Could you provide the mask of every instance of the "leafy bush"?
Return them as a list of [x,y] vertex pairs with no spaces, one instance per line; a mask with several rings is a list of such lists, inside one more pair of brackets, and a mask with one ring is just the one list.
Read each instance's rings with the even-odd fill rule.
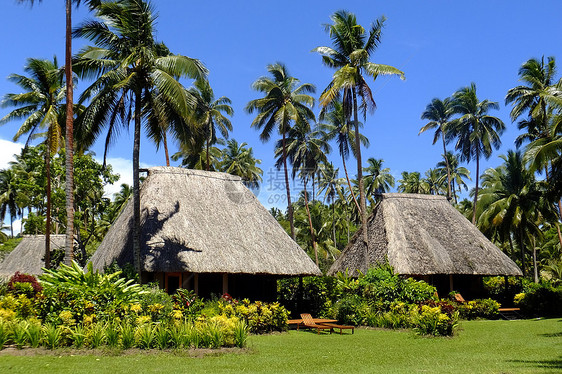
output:
[[8,292],[18,295],[23,294],[29,297],[33,297],[38,293],[42,291],[42,287],[39,283],[36,277],[32,275],[21,273],[18,271],[10,278],[7,284],[7,288]]
[[[258,301],[251,303],[247,298],[239,302],[235,300],[227,301],[223,299],[218,301],[216,305],[218,308],[218,314],[223,315],[230,318],[235,317],[245,322],[250,332],[255,333],[264,333],[274,331],[283,331],[287,329],[288,312],[279,302],[271,303],[266,303]],[[205,308],[204,311],[209,309]]]
[[459,313],[460,318],[470,320],[478,318],[491,319],[497,319],[499,315],[500,304],[496,301],[492,299],[476,299],[462,304],[458,304],[457,309]]
[[525,315],[532,316],[555,317],[562,316],[562,286],[555,287],[548,283],[540,283],[538,284],[531,284],[526,287],[526,292],[516,295],[515,301]]
[[439,306],[432,307],[428,305],[421,305],[419,313],[414,316],[414,331],[420,335],[437,336],[452,336],[458,324],[458,311],[451,314],[444,313]]
[[293,317],[297,317],[301,311],[305,311],[315,316],[325,316],[327,311],[332,304],[332,301],[338,298],[340,291],[336,284],[337,280],[332,277],[302,277],[302,294],[299,294],[300,291],[299,278],[292,278],[282,279],[278,281],[277,286],[278,301],[286,308],[294,313]]

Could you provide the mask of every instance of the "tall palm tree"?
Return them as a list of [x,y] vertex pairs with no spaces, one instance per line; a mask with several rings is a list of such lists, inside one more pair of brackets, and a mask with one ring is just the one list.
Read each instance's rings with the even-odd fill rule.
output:
[[[448,166],[450,172],[451,182],[451,188],[453,196],[455,200],[455,204],[458,204],[458,199],[455,185],[457,185],[459,193],[463,190],[468,191],[468,186],[464,180],[466,179],[471,180],[470,176],[470,172],[466,167],[459,166],[459,162],[458,157],[449,151],[445,156],[444,159],[447,159],[437,163],[437,168],[440,169],[444,169]],[[447,173],[443,170],[443,174]]]
[[284,157],[284,149],[288,159],[292,166],[292,174],[293,178],[299,174],[303,182],[305,207],[309,221],[309,225],[316,262],[318,266],[318,255],[308,200],[307,183],[317,174],[320,164],[327,161],[326,155],[330,150],[329,144],[326,141],[325,133],[320,129],[315,129],[311,131],[309,125],[303,122],[299,122],[288,131],[284,148],[282,141],[277,141],[275,154],[277,158],[276,167],[280,168],[283,163]]
[[261,76],[252,85],[253,89],[264,94],[264,97],[250,101],[244,109],[249,113],[258,113],[250,126],[261,130],[260,139],[265,142],[269,140],[274,130],[277,130],[282,137],[281,143],[282,153],[282,161],[284,169],[288,208],[288,217],[290,225],[291,236],[295,241],[295,233],[293,215],[293,208],[291,202],[287,161],[286,137],[293,124],[301,123],[305,126],[309,126],[309,122],[315,118],[312,108],[315,100],[308,93],[315,93],[315,86],[307,83],[301,84],[297,78],[290,76],[285,65],[278,63],[266,66],[272,77]]
[[444,179],[445,175],[441,171],[440,169],[436,168],[429,168],[425,173],[425,177],[423,181],[427,189],[427,193],[434,195],[438,195],[442,193],[445,188],[444,185]]
[[552,208],[545,201],[541,186],[535,180],[534,173],[525,166],[521,153],[509,150],[507,156],[500,156],[505,163],[496,168],[486,170],[482,177],[482,188],[479,197],[482,207],[482,212],[478,220],[478,227],[484,232],[495,231],[501,241],[510,240],[511,235],[518,238],[521,255],[522,271],[526,275],[525,256],[525,243],[530,245],[532,237],[542,237],[541,225],[545,218],[551,218],[553,214]]
[[[50,240],[51,218],[51,170],[50,165],[51,155],[57,152],[63,143],[64,119],[66,111],[63,103],[65,95],[63,74],[58,65],[55,57],[53,61],[29,58],[24,69],[28,76],[16,74],[10,75],[8,79],[16,84],[26,92],[22,93],[5,95],[2,106],[18,107],[0,119],[0,124],[15,120],[24,120],[20,128],[14,136],[14,140],[18,140],[22,135],[29,135],[25,144],[26,148],[31,140],[40,137],[44,137],[46,146],[44,158],[47,184],[46,189],[47,204],[45,242],[45,267],[50,269]],[[42,129],[47,131],[41,133]]]
[[[84,48],[79,54],[75,65],[79,76],[96,78],[93,84],[84,91],[81,101],[91,98],[90,104],[81,118],[81,124],[84,128],[84,132],[91,135],[88,140],[92,142],[104,129],[108,129],[107,139],[111,140],[120,125],[126,127],[132,118],[134,122],[133,169],[133,197],[134,207],[133,246],[135,266],[140,275],[141,270],[140,255],[140,220],[139,165],[141,126],[143,121],[152,129],[162,122],[163,113],[167,114],[167,118],[186,118],[193,106],[195,101],[178,79],[184,77],[203,79],[207,71],[200,61],[185,56],[168,54],[162,57],[161,46],[154,38],[154,11],[151,5],[141,0],[123,0],[116,3],[101,3],[96,10],[96,15],[100,20],[87,21],[74,31],[74,36],[87,38],[97,45]],[[185,133],[187,122],[181,120],[172,122],[174,132],[178,134]]]
[[375,110],[375,103],[371,90],[364,77],[364,73],[374,79],[381,75],[397,75],[404,78],[403,72],[391,66],[373,63],[369,61],[380,43],[383,25],[386,17],[381,17],[374,22],[368,32],[358,23],[354,14],[344,10],[336,11],[331,17],[332,24],[325,26],[325,30],[328,32],[333,44],[333,48],[324,46],[313,49],[322,55],[324,64],[336,70],[330,83],[320,97],[321,106],[325,107],[341,93],[343,98],[344,111],[349,119],[352,113],[355,133],[357,168],[357,175],[360,199],[360,210],[365,247],[368,251],[367,219],[366,204],[362,167],[360,143],[358,110],[362,109],[365,120],[367,109]]
[[[347,169],[346,160],[351,151],[356,158],[357,150],[355,139],[355,133],[349,120],[349,116],[346,116],[343,103],[339,100],[333,100],[329,105],[321,110],[319,118],[322,122],[319,126],[326,134],[326,140],[329,141],[335,139],[342,162],[347,183],[358,212],[360,211],[360,207],[352,188],[351,183]],[[365,147],[369,147],[369,141],[367,137],[360,133],[360,143]],[[362,127],[361,121],[358,126]]]
[[409,172],[405,171],[401,173],[402,179],[398,180],[398,192],[408,193],[425,194],[429,194],[429,189],[427,185],[421,176],[419,172]]
[[[66,204],[65,204],[67,220],[65,247],[65,263],[69,266],[73,255],[74,237],[74,198],[73,194],[74,188],[73,156],[74,152],[74,110],[73,87],[72,48],[72,4],[80,5],[84,1],[91,10],[96,8],[102,0],[65,0],[65,11],[66,15],[65,32],[65,80],[66,84],[65,89],[66,104],[65,145],[66,152],[65,165],[66,182],[65,186]],[[33,6],[35,0],[16,0],[20,3],[28,3]],[[46,236],[46,243],[49,239]],[[43,0],[37,0],[39,3]]]
[[488,115],[489,109],[499,109],[498,103],[487,100],[480,101],[476,94],[476,86],[473,82],[471,86],[462,88],[453,94],[453,104],[454,112],[462,116],[453,122],[450,133],[450,136],[457,138],[455,148],[460,151],[461,161],[468,162],[474,160],[476,163],[476,181],[474,198],[472,223],[476,225],[476,217],[479,182],[479,174],[480,158],[484,157],[487,159],[491,156],[493,148],[499,149],[501,143],[500,136],[505,129],[505,125],[499,118]]
[[395,186],[395,179],[390,172],[390,169],[382,167],[384,160],[380,159],[371,158],[367,159],[367,166],[364,170],[365,174],[366,195],[373,198],[374,201],[378,200],[377,196],[383,193],[388,192]]
[[425,111],[421,114],[421,119],[430,120],[427,124],[420,129],[418,135],[426,131],[435,129],[433,144],[437,142],[438,138],[441,137],[443,146],[443,153],[446,164],[446,169],[448,184],[447,197],[450,201],[452,197],[452,183],[450,167],[448,163],[448,159],[444,156],[447,154],[446,145],[446,137],[445,135],[453,113],[453,106],[450,98],[446,98],[442,100],[434,98],[431,103],[427,105]]
[[214,93],[208,81],[206,80],[197,80],[194,85],[190,90],[197,99],[197,108],[195,114],[196,121],[200,124],[204,135],[206,147],[207,161],[207,171],[209,171],[210,163],[209,158],[209,147],[217,141],[217,129],[224,138],[228,139],[228,131],[232,131],[232,125],[229,119],[224,115],[232,116],[234,112],[231,106],[231,101],[228,97],[223,96],[215,100]]
[[[540,60],[533,58],[525,62],[519,70],[518,75],[524,84],[513,88],[508,91],[505,99],[506,105],[512,103],[511,118],[513,122],[527,113],[527,118],[520,120],[518,124],[519,129],[526,129],[526,133],[519,136],[516,140],[516,146],[521,146],[524,141],[531,141],[527,148],[526,159],[531,161],[532,166],[536,169],[545,171],[547,182],[552,182],[549,163],[552,167],[552,161],[560,152],[550,152],[556,139],[556,131],[553,131],[557,120],[553,107],[560,108],[562,103],[562,86],[555,81],[556,69],[555,57],[548,57],[545,63],[544,55]],[[556,226],[560,244],[562,247],[562,235],[559,221]],[[560,218],[562,212],[562,203],[559,197],[557,203]],[[544,152],[547,150],[548,156]]]
[[14,170],[10,168],[6,169],[0,170],[0,222],[3,223],[6,215],[9,211],[10,223],[10,234],[12,238],[14,237],[13,230],[13,222],[20,213],[21,209],[18,205],[18,200],[21,193],[17,188],[16,184],[17,180],[17,176]]
[[339,169],[335,168],[332,163],[325,162],[320,164],[319,169],[320,174],[319,179],[319,187],[318,194],[324,192],[324,201],[327,201],[332,207],[332,227],[333,243],[337,248],[336,227],[335,223],[336,215],[335,211],[336,207],[335,201],[338,196],[342,196],[342,184],[344,183],[342,179],[338,177]]
[[234,139],[230,139],[222,151],[222,157],[220,163],[220,170],[227,173],[241,177],[244,184],[250,188],[257,188],[262,180],[263,170],[257,166],[261,164],[261,160],[254,157],[252,148],[247,146],[247,142],[239,143]]

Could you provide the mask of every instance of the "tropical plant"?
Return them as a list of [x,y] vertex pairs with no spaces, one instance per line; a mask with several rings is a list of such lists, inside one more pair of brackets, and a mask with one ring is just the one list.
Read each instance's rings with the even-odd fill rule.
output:
[[239,144],[235,139],[231,139],[227,143],[225,148],[221,151],[220,170],[227,173],[241,177],[244,184],[248,187],[257,188],[262,180],[263,170],[256,165],[261,164],[261,160],[254,157],[252,148],[247,146],[245,142]]
[[433,144],[437,142],[438,138],[441,137],[443,145],[443,155],[446,165],[447,178],[448,182],[447,197],[450,201],[452,197],[452,180],[450,167],[448,158],[446,157],[447,153],[446,146],[446,137],[445,135],[448,130],[447,127],[449,125],[453,112],[452,102],[450,98],[446,98],[442,100],[434,98],[431,103],[427,105],[425,111],[421,114],[421,119],[427,120],[431,121],[420,129],[418,135],[429,130],[435,129]]
[[228,138],[228,131],[232,131],[232,125],[229,119],[225,115],[233,116],[234,112],[231,106],[231,101],[228,97],[223,96],[215,100],[214,93],[208,81],[204,79],[200,79],[195,82],[194,87],[189,90],[197,99],[197,104],[194,116],[195,120],[201,128],[205,138],[207,162],[206,163],[207,171],[210,171],[209,151],[209,147],[217,141],[217,129],[224,138]]
[[383,168],[382,165],[385,160],[377,159],[371,157],[367,161],[368,166],[364,168],[366,193],[368,200],[377,201],[380,194],[388,192],[395,186],[395,180],[391,173],[389,168]]
[[284,170],[288,209],[288,216],[292,238],[295,239],[295,235],[293,215],[293,208],[291,202],[289,180],[287,164],[287,153],[286,136],[293,125],[298,123],[302,126],[309,126],[309,121],[314,121],[315,117],[312,111],[314,100],[308,93],[315,93],[315,87],[307,83],[301,84],[298,79],[289,75],[286,66],[280,63],[276,63],[267,66],[267,70],[271,74],[272,78],[264,76],[257,79],[252,85],[253,89],[264,94],[264,97],[250,101],[244,109],[250,114],[257,112],[256,116],[252,122],[251,127],[261,130],[260,139],[265,142],[269,140],[274,130],[278,131],[281,136],[282,162]]
[[[374,22],[368,32],[357,23],[356,16],[352,13],[343,10],[334,13],[331,17],[333,24],[325,26],[325,30],[328,32],[333,44],[333,48],[324,46],[315,48],[313,51],[320,53],[324,64],[336,70],[330,83],[320,96],[320,103],[322,107],[327,107],[341,92],[343,100],[344,112],[349,119],[353,113],[355,137],[357,166],[357,176],[360,199],[360,210],[364,241],[368,244],[367,231],[367,216],[364,183],[362,173],[362,164],[360,143],[358,111],[362,109],[365,120],[367,109],[374,110],[375,104],[371,90],[366,81],[363,74],[370,76],[374,80],[381,75],[398,75],[403,78],[403,72],[391,66],[373,63],[369,61],[372,55],[380,43],[383,25],[386,17],[381,17]],[[362,104],[358,103],[358,96]]]
[[108,129],[106,149],[118,129],[118,125],[127,126],[130,120],[134,119],[133,172],[133,199],[134,203],[133,246],[135,267],[140,274],[141,270],[140,257],[140,220],[139,165],[141,122],[146,121],[152,134],[158,134],[157,128],[163,123],[163,117],[176,119],[170,124],[179,138],[188,132],[187,117],[195,101],[191,95],[177,79],[184,77],[203,79],[207,71],[200,61],[185,56],[162,53],[163,44],[155,41],[154,34],[155,15],[151,5],[141,0],[124,0],[116,3],[101,3],[96,10],[96,15],[100,20],[86,22],[74,31],[75,36],[84,37],[96,44],[85,48],[80,52],[75,67],[81,77],[96,77],[95,82],[83,92],[81,101],[91,98],[90,104],[81,118],[84,133],[90,135],[83,140],[87,146],[101,133],[104,128]]
[[409,172],[405,171],[401,173],[402,179],[398,180],[398,191],[405,193],[428,194],[429,190],[427,183],[424,181],[419,172]]
[[[15,141],[25,134],[28,134],[26,146],[36,137],[45,137],[46,147],[44,157],[47,183],[46,187],[47,203],[45,246],[45,267],[50,268],[50,238],[51,216],[51,170],[50,165],[51,155],[57,152],[63,143],[62,139],[65,111],[63,103],[64,95],[63,86],[63,76],[58,66],[56,57],[53,61],[30,58],[24,69],[28,76],[16,74],[9,75],[9,79],[27,92],[17,94],[6,94],[1,106],[12,106],[17,108],[2,118],[0,124],[15,120],[24,119],[24,122],[14,137]],[[47,133],[39,133],[39,129],[45,129]]]
[[452,194],[455,200],[455,204],[458,204],[458,200],[456,188],[456,184],[458,187],[458,192],[461,193],[463,188],[466,192],[469,188],[464,180],[465,179],[471,180],[470,173],[467,168],[460,166],[459,165],[458,157],[451,152],[447,152],[444,158],[444,160],[437,163],[437,169],[443,174],[447,173],[443,169],[448,166],[452,184],[451,187]]
[[479,170],[481,156],[487,159],[491,156],[493,148],[499,149],[501,143],[500,136],[503,132],[505,128],[504,124],[499,118],[488,115],[489,109],[499,109],[498,103],[487,100],[480,101],[476,94],[476,86],[473,82],[469,87],[464,87],[453,94],[453,111],[462,117],[454,120],[451,126],[451,130],[447,136],[456,137],[456,143],[455,147],[460,153],[461,161],[470,161],[474,160],[476,163],[476,181],[473,205],[473,212],[472,223],[476,225],[476,216],[479,182]]

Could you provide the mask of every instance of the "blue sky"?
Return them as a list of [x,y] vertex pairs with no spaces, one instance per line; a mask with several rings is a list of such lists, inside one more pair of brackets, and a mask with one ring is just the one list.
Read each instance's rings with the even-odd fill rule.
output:
[[[278,61],[285,63],[291,74],[305,82],[315,84],[319,94],[330,81],[333,71],[322,65],[320,56],[310,51],[317,46],[330,45],[330,41],[322,26],[335,10],[346,9],[356,14],[359,23],[366,27],[382,14],[387,17],[380,47],[374,54],[372,61],[395,66],[405,72],[406,81],[384,77],[371,84],[378,109],[368,117],[363,131],[372,144],[363,153],[364,160],[370,157],[382,158],[397,178],[402,171],[418,171],[423,173],[441,160],[440,146],[432,146],[432,134],[417,135],[424,123],[419,116],[433,97],[445,98],[460,88],[476,82],[478,98],[499,101],[501,110],[492,112],[506,123],[507,129],[502,138],[503,147],[482,164],[481,170],[500,164],[499,155],[514,147],[513,142],[519,131],[509,118],[510,109],[503,104],[507,90],[517,85],[517,72],[521,64],[531,57],[552,56],[562,59],[562,21],[562,3],[558,1],[424,1],[248,1],[236,2],[228,1],[199,2],[166,0],[152,2],[158,14],[157,39],[166,43],[172,52],[200,59],[210,70],[209,80],[217,96],[227,96],[232,100],[234,109],[232,137],[253,147],[256,156],[261,159],[265,180],[273,164],[273,141],[263,144],[258,137],[259,133],[250,127],[252,118],[242,110],[248,101],[260,96],[251,89],[252,82],[266,73],[266,65]],[[64,58],[64,1],[45,1],[32,7],[19,5],[13,0],[4,0],[0,6],[1,24],[0,94],[18,92],[18,88],[3,78],[12,73],[22,73],[26,58],[52,58],[56,53],[62,65]],[[130,181],[129,162],[132,152],[132,131],[124,134],[109,152],[125,182]],[[0,127],[0,168],[19,147],[9,142],[20,124],[16,122]],[[146,167],[165,164],[163,150],[158,151],[146,138],[141,145],[141,161]],[[74,25],[91,16],[83,7],[74,13]],[[265,205],[272,192],[267,190],[267,182],[259,195]],[[337,166],[341,164],[335,148],[330,156]],[[74,40],[74,52],[86,43],[81,40]],[[90,82],[80,82],[76,92],[80,93]],[[101,158],[103,149],[98,143],[93,149]],[[0,107],[0,117],[9,111]],[[475,164],[469,164],[468,168],[474,174]],[[178,149],[174,144],[171,153]]]

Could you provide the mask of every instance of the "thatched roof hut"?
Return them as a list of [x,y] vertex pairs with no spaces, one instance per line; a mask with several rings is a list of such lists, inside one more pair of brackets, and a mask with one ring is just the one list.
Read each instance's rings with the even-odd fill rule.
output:
[[428,195],[391,193],[383,195],[381,202],[377,205],[368,220],[369,251],[365,251],[366,247],[360,229],[329,271],[328,275],[347,270],[352,274],[357,275],[357,269],[364,272],[370,267],[377,263],[388,261],[398,274],[418,276],[439,275],[503,275],[518,276],[522,275],[521,271],[513,261],[491,242],[473,225],[449,203],[445,197]]
[[[43,273],[42,269],[45,265],[44,261],[45,247],[45,235],[24,235],[21,241],[6,257],[0,264],[0,277],[5,279],[11,277],[17,271],[24,273],[35,275],[39,275]],[[51,253],[56,250],[60,249],[64,250],[66,235],[50,234],[50,241]]]
[[[161,278],[155,277],[165,285],[164,276],[171,273],[180,274],[180,285],[186,286],[186,279],[195,274],[233,274],[286,276],[313,275],[322,274],[318,268],[306,254],[286,233],[274,218],[259,202],[252,192],[245,187],[240,178],[228,174],[171,167],[156,167],[148,169],[148,175],[141,187],[141,243],[142,271],[151,274],[162,274]],[[131,198],[113,225],[92,258],[93,267],[100,270],[115,261],[121,266],[133,263],[132,237],[133,207]]]

